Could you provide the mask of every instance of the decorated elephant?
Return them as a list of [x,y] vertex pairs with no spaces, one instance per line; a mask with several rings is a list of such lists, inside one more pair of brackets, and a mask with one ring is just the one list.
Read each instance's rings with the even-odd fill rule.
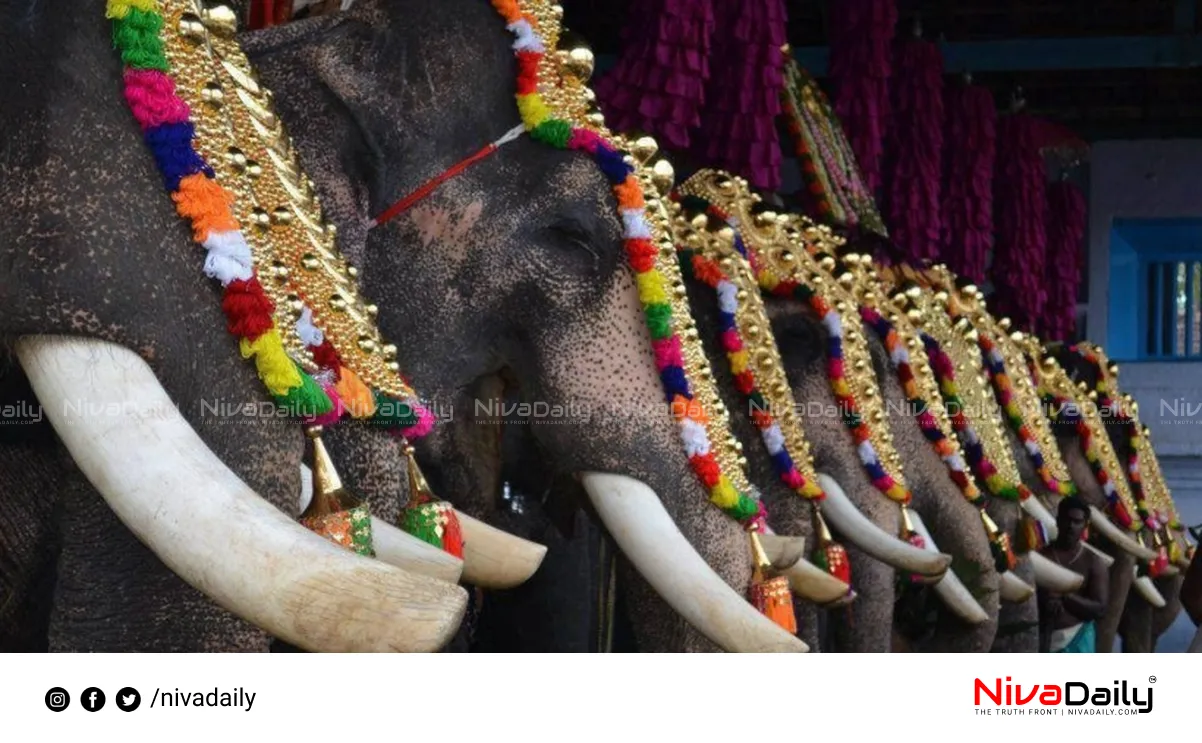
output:
[[[643,648],[805,649],[756,611],[726,585],[746,589],[753,561],[744,530],[704,501],[707,495],[753,519],[756,503],[724,477],[704,487],[691,472],[679,434],[717,438],[722,429],[661,414],[644,421],[615,416],[612,409],[659,397],[670,375],[657,371],[635,286],[621,264],[619,224],[603,177],[586,158],[522,139],[450,182],[402,219],[368,232],[370,216],[469,149],[517,120],[502,18],[482,3],[464,2],[460,14],[408,3],[360,3],[352,11],[242,38],[259,76],[249,76],[230,40],[237,12],[173,3],[110,3],[109,14],[127,71],[127,95],[153,149],[167,133],[176,138],[155,158],[170,190],[189,177],[260,176],[273,156],[290,154],[284,140],[270,142],[258,160],[232,150],[184,151],[193,113],[242,109],[247,132],[291,122],[300,163],[320,182],[309,185],[286,157],[269,165],[314,208],[308,188],[322,193],[327,217],[341,226],[338,250],[362,275],[335,261],[335,282],[377,299],[380,327],[406,342],[385,368],[403,367],[423,393],[436,398],[507,365],[530,394],[561,403],[583,401],[599,414],[585,425],[546,427],[537,436],[560,472],[581,473],[592,503],[649,584],[631,580],[636,630]],[[145,460],[121,461],[118,441],[90,432],[67,438],[68,423],[50,416],[84,475],[68,470],[53,531],[61,541],[48,635],[51,649],[263,649],[269,635],[311,649],[432,649],[446,644],[465,611],[466,595],[452,585],[356,559],[294,527],[302,439],[266,422],[226,429],[196,413],[204,398],[264,399],[250,374],[236,365],[220,332],[210,286],[189,271],[182,226],[155,185],[118,96],[96,80],[117,79],[118,59],[99,20],[50,8],[19,27],[16,50],[78,47],[81,74],[24,87],[4,116],[49,130],[62,94],[74,136],[20,145],[3,185],[21,195],[5,241],[13,278],[4,282],[5,329],[36,395],[48,407],[67,395],[65,379],[91,364],[86,392],[110,404],[126,398],[104,390],[135,377],[147,396],[177,408],[200,440],[188,440],[190,455],[217,475],[172,483],[169,501],[145,481]],[[327,592],[286,606],[252,606],[246,588],[202,571],[207,532],[244,507],[314,553],[301,570],[345,563],[348,577]],[[348,486],[374,506],[378,537],[399,505],[404,451],[365,424],[324,433]],[[229,317],[233,304],[266,305],[265,296],[231,296],[253,265],[237,247],[210,241],[208,272],[228,286],[223,305],[231,333],[250,332]],[[213,85],[174,88],[183,101],[152,99],[171,84],[152,74],[195,63],[198,40],[221,57]],[[361,326],[376,314],[350,289],[326,306],[286,294],[281,303],[302,316],[272,321],[321,324],[319,317],[347,310]],[[229,490],[209,512],[190,513],[197,534],[188,545],[157,523],[163,515],[178,529],[201,482],[208,491]],[[271,281],[297,282],[291,271],[324,270],[330,245],[319,256],[295,255],[296,267],[267,262]],[[287,230],[312,214],[246,209],[238,215],[271,230]],[[120,187],[96,191],[74,182],[64,195],[63,172],[119,173]],[[324,446],[313,452],[314,503],[334,495],[326,460]],[[375,337],[352,338],[339,354],[393,357]],[[339,625],[337,606],[370,599],[372,621]],[[616,149],[595,146],[605,175],[630,171]],[[301,391],[334,404],[329,384],[297,372]],[[26,500],[39,484],[31,471],[13,468],[14,492]],[[354,418],[371,416],[372,390],[363,410],[349,388],[335,390]],[[265,569],[251,531],[241,531],[250,573]],[[81,346],[25,337],[71,333],[96,339]],[[63,266],[83,275],[112,276],[108,283],[65,281]],[[187,212],[202,243],[219,227]],[[261,508],[242,484],[269,495],[278,512]],[[465,576],[479,539],[467,534]],[[294,578],[289,584],[302,592],[320,584]],[[311,606],[328,621],[300,621]],[[279,382],[257,359],[264,383]],[[138,351],[142,362],[102,341]],[[257,356],[255,346],[243,339],[243,356]],[[158,245],[128,236],[162,235]],[[163,617],[153,627],[137,620],[148,615]],[[137,454],[137,436],[120,441]]]

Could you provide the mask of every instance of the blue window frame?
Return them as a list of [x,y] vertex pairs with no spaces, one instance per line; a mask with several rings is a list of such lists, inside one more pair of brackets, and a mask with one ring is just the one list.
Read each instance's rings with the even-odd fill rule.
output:
[[1109,313],[1107,347],[1113,358],[1124,360],[1167,361],[1202,361],[1202,219],[1160,219],[1156,220],[1115,220],[1111,229]]

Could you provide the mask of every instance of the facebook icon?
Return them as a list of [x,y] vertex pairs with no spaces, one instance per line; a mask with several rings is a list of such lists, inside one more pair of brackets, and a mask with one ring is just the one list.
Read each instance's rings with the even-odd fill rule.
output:
[[92,712],[100,710],[105,704],[106,699],[103,691],[96,687],[89,687],[82,692],[81,699],[81,704],[87,711]]

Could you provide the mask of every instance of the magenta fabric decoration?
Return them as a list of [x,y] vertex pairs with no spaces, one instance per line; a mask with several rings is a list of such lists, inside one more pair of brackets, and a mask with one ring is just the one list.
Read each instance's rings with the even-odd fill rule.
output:
[[1086,228],[1086,204],[1084,196],[1076,186],[1066,180],[1049,184],[1048,191],[1049,214],[1048,221],[1048,254],[1046,283],[1049,293],[1040,329],[1041,336],[1047,341],[1071,341],[1076,325],[1076,307],[1084,263],[1083,241]]
[[1046,259],[1047,173],[1039,145],[1040,123],[1026,114],[1011,114],[1000,118],[998,130],[998,152],[995,167],[995,205],[996,243],[990,275],[994,289],[989,304],[996,315],[1010,317],[1017,329],[1035,333],[1046,303],[1047,291],[1045,271]]
[[841,121],[870,193],[877,194],[882,184],[883,150],[885,133],[890,109],[889,82],[892,66],[892,42],[898,17],[895,0],[839,0],[830,4],[831,16],[829,73],[834,89],[835,110]]
[[896,49],[891,130],[889,138],[887,224],[899,258],[913,265],[920,266],[938,259],[940,251],[943,163],[944,113],[942,56],[936,43],[914,38],[900,42]]
[[782,155],[776,120],[781,111],[781,96],[784,86],[784,55],[781,48],[786,42],[787,16],[783,0],[713,0],[715,31],[711,59],[714,63],[706,90],[700,128],[695,133],[690,151],[709,167],[724,169],[746,178],[754,188],[776,191],[780,184]]
[[987,89],[973,85],[958,84],[948,86],[946,93],[945,161],[940,258],[952,271],[980,285],[985,282],[987,257],[993,240],[994,221],[993,208],[997,115],[992,93]]
[[619,62],[607,73],[595,81],[594,90],[610,127],[616,131],[640,130],[652,135],[665,147],[684,151],[691,145],[691,132],[701,125],[701,110],[706,101],[706,84],[710,76],[709,64],[714,23],[711,0],[630,0]]

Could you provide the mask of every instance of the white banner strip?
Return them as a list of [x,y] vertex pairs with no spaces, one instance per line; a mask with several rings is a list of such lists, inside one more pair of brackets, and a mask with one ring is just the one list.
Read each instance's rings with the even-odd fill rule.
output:
[[603,741],[748,741],[783,735],[792,740],[822,735],[871,736],[873,740],[994,740],[1012,743],[1016,735],[1054,735],[1069,731],[1101,741],[1176,734],[1195,728],[1199,705],[1197,656],[1189,655],[785,655],[427,655],[50,655],[0,655],[0,715],[7,731],[34,731],[49,740],[158,740],[166,732],[172,741],[249,741],[324,740],[348,743],[368,735],[400,741],[442,740]]

